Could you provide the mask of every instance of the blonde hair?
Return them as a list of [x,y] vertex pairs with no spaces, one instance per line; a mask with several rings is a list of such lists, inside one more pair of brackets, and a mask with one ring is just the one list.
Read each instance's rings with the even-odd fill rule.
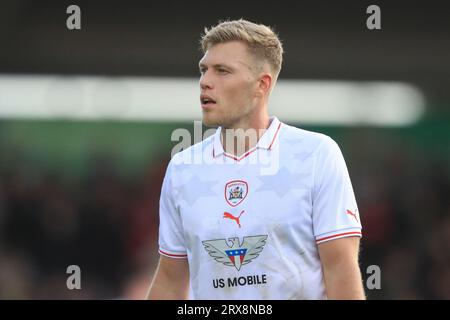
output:
[[209,29],[205,28],[204,32],[205,32],[200,41],[203,53],[216,44],[232,41],[242,41],[247,44],[251,54],[252,54],[257,58],[263,60],[269,64],[269,65],[276,79],[281,69],[283,50],[282,44],[277,35],[271,28],[262,24],[258,24],[242,19],[237,20],[219,22],[219,24]]

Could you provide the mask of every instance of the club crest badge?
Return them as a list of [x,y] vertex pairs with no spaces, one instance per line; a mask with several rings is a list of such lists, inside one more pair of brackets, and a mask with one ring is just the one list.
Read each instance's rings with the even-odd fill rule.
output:
[[239,238],[235,237],[227,240],[223,239],[219,239],[202,241],[205,249],[209,254],[212,257],[218,262],[228,266],[234,266],[239,271],[242,265],[246,265],[259,256],[265,245],[267,240],[268,235],[260,235],[256,236],[247,236],[243,238],[242,244],[240,244]]
[[225,185],[225,198],[227,202],[230,206],[234,207],[240,204],[246,197],[248,193],[248,183],[242,180],[234,180],[229,182]]

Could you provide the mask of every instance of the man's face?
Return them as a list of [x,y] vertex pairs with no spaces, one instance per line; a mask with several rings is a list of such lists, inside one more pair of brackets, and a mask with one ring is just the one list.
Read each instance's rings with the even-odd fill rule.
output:
[[253,57],[249,54],[245,43],[238,41],[233,41],[214,45],[208,50],[200,61],[199,65],[201,74],[200,81],[201,94],[200,98],[203,116],[203,123],[207,126],[217,126],[232,127],[238,125],[245,119],[251,116],[257,104],[257,91],[258,83],[255,70],[256,65]]

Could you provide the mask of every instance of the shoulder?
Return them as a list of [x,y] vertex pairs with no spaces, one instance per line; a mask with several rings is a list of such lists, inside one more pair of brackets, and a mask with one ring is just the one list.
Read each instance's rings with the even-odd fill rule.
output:
[[339,149],[338,144],[329,136],[322,133],[307,130],[292,126],[291,125],[283,124],[283,129],[280,135],[280,138],[283,144],[289,148],[294,149],[301,149],[302,152],[306,152],[313,156],[320,156],[330,152],[334,152]]

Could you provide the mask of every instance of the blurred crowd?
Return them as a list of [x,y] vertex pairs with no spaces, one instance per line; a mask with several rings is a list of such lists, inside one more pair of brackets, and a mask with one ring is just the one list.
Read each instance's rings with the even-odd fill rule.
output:
[[[1,162],[5,158],[0,156],[0,299],[141,299],[145,296],[157,263],[158,205],[161,185],[169,158],[150,161],[144,174],[132,178],[121,174],[114,159],[107,156],[93,158],[85,175],[71,180],[54,171],[36,170],[19,162]],[[437,154],[428,154],[412,146],[391,139],[381,146],[372,135],[353,134],[341,136],[337,141],[341,147],[347,162],[358,202],[363,228],[361,263],[364,281],[371,275],[366,272],[368,265],[378,265],[381,271],[381,289],[365,290],[370,299],[450,299],[450,174],[448,157]],[[78,265],[81,270],[81,290],[68,290],[66,285],[68,265]]]
[[423,146],[418,147],[411,138],[405,139],[399,137],[379,134],[359,134],[345,140],[351,142],[344,151],[353,183],[360,211],[363,228],[361,259],[363,278],[367,281],[371,274],[366,272],[369,265],[378,265],[381,270],[381,290],[366,290],[368,297],[374,299],[450,299],[450,159],[448,150]]
[[[157,239],[159,195],[166,165],[165,161],[149,164],[147,172],[138,179],[131,179],[120,175],[112,159],[103,156],[92,160],[88,174],[80,180],[70,181],[54,173],[36,172],[22,165],[13,166],[3,171],[0,177],[0,298],[7,299],[140,299],[145,296],[157,261]],[[67,290],[66,281],[70,274],[66,273],[69,265],[78,265],[81,271],[81,290]]]

